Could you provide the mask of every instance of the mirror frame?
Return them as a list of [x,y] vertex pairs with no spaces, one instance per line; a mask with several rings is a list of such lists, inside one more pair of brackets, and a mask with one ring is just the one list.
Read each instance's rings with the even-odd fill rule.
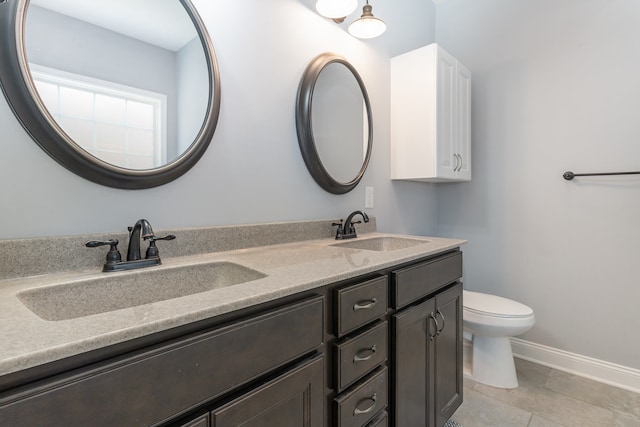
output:
[[190,0],[179,0],[193,23],[202,44],[207,64],[210,82],[207,110],[202,127],[195,139],[188,149],[174,160],[158,168],[139,170],[122,168],[103,161],[91,155],[78,146],[59,126],[47,111],[36,90],[28,68],[24,42],[25,21],[29,0],[0,0],[0,85],[11,108],[21,124],[34,141],[50,156],[67,169],[86,179],[105,186],[124,189],[141,189],[159,186],[174,180],[183,175],[194,166],[207,149],[215,131],[220,111],[220,85],[219,70],[213,45],[204,24]]
[[[356,69],[344,58],[336,54],[328,52],[319,55],[311,61],[304,73],[298,90],[296,112],[296,127],[300,149],[305,163],[314,180],[325,190],[334,194],[344,194],[354,189],[362,178],[370,160],[373,142],[373,120],[370,102],[366,88],[362,79]],[[366,108],[368,121],[368,141],[367,152],[360,170],[352,181],[344,183],[338,181],[332,177],[323,164],[319,156],[313,133],[312,120],[312,104],[315,87],[320,74],[331,63],[339,63],[343,65],[352,73],[361,89]]]

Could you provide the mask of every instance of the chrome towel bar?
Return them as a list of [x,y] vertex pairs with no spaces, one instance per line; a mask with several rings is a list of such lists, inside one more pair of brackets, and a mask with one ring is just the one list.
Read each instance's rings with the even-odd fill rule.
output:
[[563,178],[566,180],[571,180],[575,177],[586,176],[595,176],[618,175],[631,175],[640,174],[640,171],[630,172],[619,172],[597,173],[584,173],[580,174],[574,173],[570,171],[568,171],[563,174]]

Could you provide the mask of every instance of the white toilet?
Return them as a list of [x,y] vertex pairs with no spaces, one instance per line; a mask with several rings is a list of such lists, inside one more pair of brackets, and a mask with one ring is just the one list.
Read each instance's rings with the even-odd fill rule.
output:
[[524,304],[494,295],[475,292],[464,290],[463,295],[463,327],[466,339],[470,339],[472,343],[466,342],[465,357],[470,351],[469,360],[465,361],[465,373],[478,382],[498,388],[516,388],[518,384],[510,341],[510,337],[522,334],[531,328],[535,323],[535,317],[532,309]]

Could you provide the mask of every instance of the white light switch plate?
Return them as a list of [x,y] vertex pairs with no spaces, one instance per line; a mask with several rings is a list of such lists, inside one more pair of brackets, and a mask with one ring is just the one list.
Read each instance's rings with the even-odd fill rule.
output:
[[365,208],[374,208],[374,187],[366,187],[365,190]]

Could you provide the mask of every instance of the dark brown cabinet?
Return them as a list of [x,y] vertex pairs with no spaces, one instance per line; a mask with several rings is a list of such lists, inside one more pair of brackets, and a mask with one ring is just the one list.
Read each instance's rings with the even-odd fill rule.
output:
[[44,380],[25,390],[0,396],[0,424],[15,427],[47,426],[51,427],[90,426],[94,427],[135,426],[144,427],[162,425],[192,410],[238,390],[256,380],[320,348],[324,338],[324,297],[318,296],[272,309],[263,314],[241,319],[226,326],[177,340],[150,350],[146,350],[78,369],[51,380]]
[[413,426],[442,427],[462,402],[462,284],[457,284],[429,299],[400,311],[393,316],[393,334],[395,339],[394,376],[394,414],[395,426]]
[[215,318],[159,337],[140,339],[125,349],[105,350],[63,370],[57,367],[16,387],[0,392],[0,424],[15,427],[121,426],[144,427],[379,427],[442,427],[462,401],[462,254],[456,249],[358,277]]
[[238,426],[249,427],[322,427],[324,423],[324,359],[321,355],[309,361],[305,361],[273,380],[211,412],[211,427],[234,427]]

